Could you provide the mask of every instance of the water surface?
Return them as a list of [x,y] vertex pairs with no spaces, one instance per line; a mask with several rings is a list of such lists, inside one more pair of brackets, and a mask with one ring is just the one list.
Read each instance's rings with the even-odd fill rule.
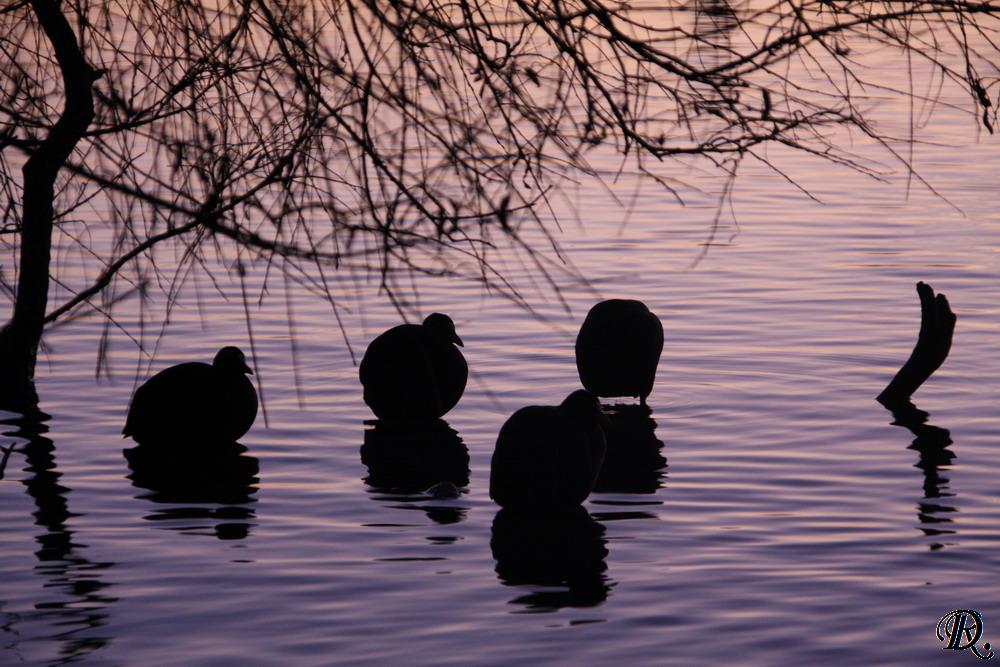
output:
[[[567,190],[580,218],[567,211],[559,241],[587,285],[563,279],[560,300],[511,259],[505,270],[525,289],[534,313],[472,282],[424,279],[419,288],[420,312],[445,311],[455,319],[473,375],[462,403],[449,414],[437,469],[361,451],[384,436],[371,427],[350,351],[327,303],[291,285],[292,329],[278,279],[258,307],[265,266],[252,266],[248,278],[256,361],[266,406],[227,476],[207,466],[204,489],[129,464],[119,433],[136,376],[149,372],[131,340],[111,326],[107,364],[95,380],[104,322],[86,319],[53,331],[39,369],[39,392],[49,431],[36,437],[4,436],[1,445],[15,444],[0,485],[0,648],[3,664],[446,664],[580,663],[697,664],[719,661],[764,664],[948,664],[973,658],[943,650],[933,633],[938,617],[955,608],[976,608],[985,616],[987,642],[1000,634],[1000,607],[993,586],[1000,563],[1000,456],[1000,337],[997,139],[976,134],[973,120],[942,106],[927,124],[913,162],[948,201],[908,181],[901,167],[887,163],[888,183],[773,148],[767,152],[820,201],[816,202],[759,162],[745,162],[714,238],[712,228],[723,179],[710,173],[677,172],[704,188],[683,206],[653,185],[644,185],[628,210],[592,183]],[[489,460],[497,431],[508,414],[526,404],[555,404],[578,385],[573,357],[574,333],[591,305],[601,297],[641,298],[663,321],[666,339],[649,418],[626,423],[627,450],[580,514],[555,525],[515,525],[487,497]],[[208,360],[222,344],[249,346],[239,278],[218,268],[218,291],[206,280],[188,286],[161,339],[149,324],[143,341],[156,352],[151,371],[188,359]],[[874,398],[908,354],[918,327],[917,279],[949,295],[959,319],[951,357],[915,398],[937,429],[898,427]],[[333,277],[353,354],[400,318],[373,278],[358,275]],[[435,500],[417,493],[434,476],[451,479],[468,490],[458,500]],[[140,311],[124,306],[117,315],[124,328],[137,332]],[[626,176],[616,188],[634,194]],[[900,109],[879,112],[888,123]]]

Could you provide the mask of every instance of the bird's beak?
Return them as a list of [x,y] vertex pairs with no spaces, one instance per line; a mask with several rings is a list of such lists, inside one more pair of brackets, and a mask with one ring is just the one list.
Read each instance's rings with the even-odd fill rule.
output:
[[464,347],[463,341],[461,339],[456,332],[454,335],[453,333],[453,342],[459,346]]
[[248,364],[244,361],[244,367],[243,369],[244,373],[252,375],[254,374],[253,371]]

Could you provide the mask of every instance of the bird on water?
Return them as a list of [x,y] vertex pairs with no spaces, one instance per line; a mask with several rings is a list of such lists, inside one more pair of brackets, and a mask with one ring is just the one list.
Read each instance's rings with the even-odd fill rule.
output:
[[394,327],[376,337],[368,346],[359,368],[360,380],[364,389],[364,400],[378,418],[389,420],[419,420],[438,419],[452,409],[463,395],[468,375],[468,366],[462,353],[456,346],[464,346],[450,317],[440,313],[432,313],[419,324],[405,324]]
[[601,302],[592,307],[582,325],[576,341],[576,362],[581,382],[585,388],[600,397],[637,396],[644,407],[653,386],[663,343],[663,329],[660,321],[642,302],[635,300],[614,299]]
[[604,429],[610,425],[601,412],[599,401],[592,393],[582,389],[573,392],[558,406],[528,406],[516,411],[501,428],[491,463],[489,496],[502,507],[537,511],[568,510],[581,504],[590,494],[603,462],[606,445]]
[[234,442],[248,431],[256,418],[258,406],[257,394],[247,374],[253,374],[240,348],[229,346],[219,350],[211,364],[196,362],[183,363],[164,369],[149,379],[135,391],[122,434],[139,442],[160,442],[179,445],[208,441]]

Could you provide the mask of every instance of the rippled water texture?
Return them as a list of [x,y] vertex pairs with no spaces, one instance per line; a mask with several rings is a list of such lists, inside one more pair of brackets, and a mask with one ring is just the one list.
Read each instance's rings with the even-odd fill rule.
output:
[[[267,409],[230,458],[146,465],[119,435],[137,371],[136,346],[111,327],[108,379],[94,380],[103,322],[85,319],[53,331],[39,370],[39,391],[50,431],[32,439],[4,435],[0,444],[14,444],[0,487],[0,664],[44,663],[77,658],[92,664],[514,664],[551,663],[970,664],[974,657],[945,650],[933,634],[936,620],[953,608],[975,608],[985,616],[985,641],[1000,641],[1000,607],[994,586],[1000,565],[1000,398],[998,152],[993,136],[977,137],[974,120],[941,106],[925,128],[913,162],[948,202],[908,179],[897,163],[886,184],[773,148],[767,153],[821,202],[811,200],[761,163],[744,163],[710,250],[696,263],[712,230],[721,178],[678,172],[706,189],[682,205],[651,184],[638,191],[624,227],[625,207],[592,183],[570,191],[581,219],[565,216],[559,241],[591,286],[563,284],[568,313],[551,291],[528,291],[536,316],[474,284],[437,279],[421,283],[421,310],[448,312],[455,321],[473,374],[464,398],[429,439],[430,454],[415,457],[391,446],[410,436],[370,427],[351,355],[327,303],[292,286],[294,333],[280,293],[255,304],[264,267],[253,267],[248,277],[256,361]],[[556,403],[578,384],[573,357],[573,336],[591,304],[601,297],[642,298],[662,320],[667,337],[648,418],[619,414],[615,458],[583,511],[554,525],[500,515],[487,496],[489,461],[497,431],[507,415],[522,405]],[[936,428],[903,429],[873,399],[910,351],[920,322],[914,282],[924,280],[948,295],[959,317],[952,356],[914,399]],[[175,308],[151,370],[184,360],[209,358],[224,343],[249,347],[238,278],[219,272],[220,294],[206,281]],[[400,320],[373,278],[337,281],[348,339],[358,356],[369,339]],[[419,491],[444,478],[468,490],[458,499],[433,499]],[[123,308],[120,323],[135,332],[139,316]],[[526,285],[522,269],[511,263],[509,273]]]

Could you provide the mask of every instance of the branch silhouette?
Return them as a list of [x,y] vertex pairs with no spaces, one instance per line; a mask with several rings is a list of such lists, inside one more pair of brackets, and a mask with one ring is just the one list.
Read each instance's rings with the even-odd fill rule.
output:
[[879,402],[894,412],[907,412],[906,407],[913,407],[910,399],[913,394],[944,362],[950,351],[957,317],[952,311],[947,298],[944,294],[935,294],[933,288],[925,283],[919,281],[916,286],[921,305],[921,324],[917,342],[909,358],[877,398]]

